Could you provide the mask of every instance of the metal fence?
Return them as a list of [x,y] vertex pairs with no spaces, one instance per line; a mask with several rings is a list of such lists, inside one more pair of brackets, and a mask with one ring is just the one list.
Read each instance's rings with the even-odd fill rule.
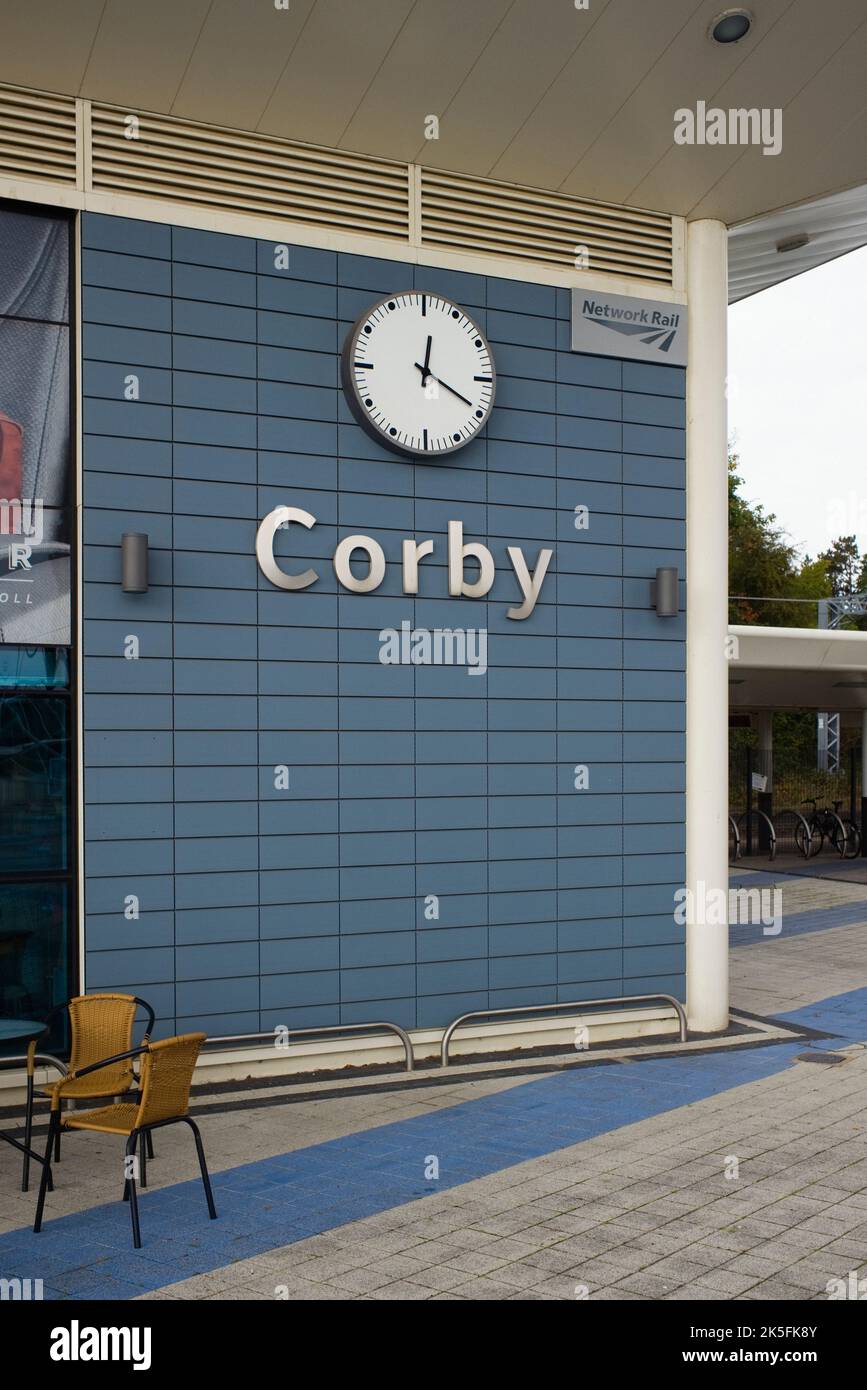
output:
[[[753,746],[730,746],[729,757],[729,814],[739,828],[742,854],[763,853],[770,849],[770,836],[764,821],[766,815],[777,828],[777,852],[793,851],[797,846],[786,843],[786,826],[793,827],[796,819],[781,816],[784,811],[795,811],[808,818],[814,801],[819,809],[838,806],[841,817],[849,817],[861,829],[861,748],[853,744],[843,753],[837,772],[819,769],[801,753],[785,750],[769,753]],[[748,813],[761,811],[762,816]]]

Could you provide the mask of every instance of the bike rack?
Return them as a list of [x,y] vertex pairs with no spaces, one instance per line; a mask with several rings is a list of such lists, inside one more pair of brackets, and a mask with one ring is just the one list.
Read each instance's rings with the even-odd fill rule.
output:
[[449,1048],[453,1035],[457,1028],[471,1020],[498,1017],[504,1017],[535,1013],[548,1013],[564,1010],[581,1010],[619,1005],[630,1005],[638,1003],[663,1002],[671,1006],[678,1018],[679,1024],[680,1042],[686,1042],[688,1034],[686,1014],[682,1004],[672,996],[665,994],[644,994],[607,999],[580,1000],[564,1003],[514,1007],[475,1011],[462,1015],[449,1024],[443,1036],[441,1046],[441,1064],[444,1069],[449,1066]]
[[[803,827],[805,848],[804,857],[807,860],[811,859],[813,834],[808,821],[801,812],[792,808],[781,810],[777,814],[775,819],[780,820],[785,816],[793,816],[800,822]],[[795,835],[794,840],[794,845],[797,849],[797,840]]]
[[[856,847],[853,855],[848,852],[850,838],[847,820],[851,823],[856,836],[860,836],[860,827],[855,819],[847,815],[846,820],[835,810],[827,806],[820,812],[816,801],[816,809],[810,814],[820,822],[817,828],[820,834],[819,847],[815,852],[820,853],[826,841],[835,849],[841,858],[856,858],[860,847],[860,839],[856,840]],[[794,816],[800,822],[804,832],[804,856],[808,861],[813,855],[813,842],[815,838],[813,827],[801,811],[791,809],[779,813],[778,818],[784,815]],[[827,821],[835,822],[838,829],[839,846],[834,843],[833,835],[828,831]]]
[[735,863],[741,858],[741,845],[740,834],[737,822],[733,816],[729,815],[728,819],[730,828],[734,836],[734,857],[729,861]]
[[[371,1022],[301,1028],[287,1028],[285,1037],[320,1036],[365,1032],[392,1033],[399,1038],[404,1048],[407,1072],[413,1072],[415,1065],[414,1051],[411,1040],[406,1031],[397,1024],[386,1022]],[[268,1032],[212,1037],[206,1038],[205,1047],[222,1046],[228,1049],[231,1045],[260,1042],[268,1042],[273,1045],[279,1034],[275,1029]]]
[[756,816],[762,819],[768,827],[770,848],[769,859],[773,862],[776,852],[776,831],[772,821],[766,813],[755,808],[750,811],[742,813],[738,820],[738,826],[743,821],[748,820],[749,817]]
[[842,849],[834,845],[833,839],[830,835],[826,837],[839,854],[840,858],[848,858],[846,851],[849,837],[847,828],[841,816],[835,810],[830,810],[826,812],[834,821],[836,821],[840,831]]

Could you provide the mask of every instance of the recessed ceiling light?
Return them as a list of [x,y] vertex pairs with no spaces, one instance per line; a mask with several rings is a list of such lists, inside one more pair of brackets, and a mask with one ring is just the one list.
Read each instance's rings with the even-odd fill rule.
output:
[[723,12],[712,21],[708,31],[710,38],[721,44],[727,44],[739,42],[748,34],[752,25],[752,15],[744,9],[731,9]]

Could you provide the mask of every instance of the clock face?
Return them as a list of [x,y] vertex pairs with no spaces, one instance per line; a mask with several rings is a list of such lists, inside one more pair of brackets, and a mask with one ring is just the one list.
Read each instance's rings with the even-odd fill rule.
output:
[[388,448],[409,456],[437,456],[455,451],[474,439],[490,415],[495,395],[495,371],[490,350],[482,331],[460,307],[440,296],[420,291],[408,291],[389,296],[372,305],[354,326],[346,340],[342,357],[343,386],[353,413],[366,430]]

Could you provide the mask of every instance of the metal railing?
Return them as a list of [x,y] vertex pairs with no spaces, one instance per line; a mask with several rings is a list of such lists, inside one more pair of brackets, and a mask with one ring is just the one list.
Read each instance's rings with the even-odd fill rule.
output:
[[539,1013],[551,1013],[557,1011],[595,1009],[617,1005],[631,1005],[639,1003],[662,1002],[670,1005],[677,1015],[681,1042],[686,1042],[688,1035],[686,1014],[682,1004],[672,996],[665,994],[643,994],[615,998],[574,1001],[565,1003],[525,1006],[475,1011],[462,1015],[449,1024],[443,1036],[441,1046],[441,1064],[444,1068],[449,1066],[449,1048],[453,1035],[458,1028],[471,1020]]
[[[786,629],[825,629],[840,627],[840,619],[864,617],[864,595],[832,596],[821,598],[797,597],[782,595],[759,595],[729,594],[728,599],[730,624],[740,626],[750,626],[758,623]],[[791,623],[780,622],[781,613],[771,615],[778,620],[768,624],[766,620],[767,609],[752,610],[752,604],[779,606],[789,605],[785,610],[786,616],[791,616]],[[836,616],[836,622],[828,622],[829,616]],[[816,622],[811,621],[815,610]]]
[[410,1037],[402,1027],[396,1024],[387,1022],[371,1022],[301,1028],[286,1028],[284,1035],[277,1028],[268,1032],[212,1037],[208,1037],[205,1044],[207,1048],[218,1046],[228,1047],[245,1043],[268,1042],[276,1046],[279,1037],[310,1037],[365,1032],[392,1033],[399,1038],[404,1048],[407,1072],[413,1072],[415,1065],[414,1051]]

